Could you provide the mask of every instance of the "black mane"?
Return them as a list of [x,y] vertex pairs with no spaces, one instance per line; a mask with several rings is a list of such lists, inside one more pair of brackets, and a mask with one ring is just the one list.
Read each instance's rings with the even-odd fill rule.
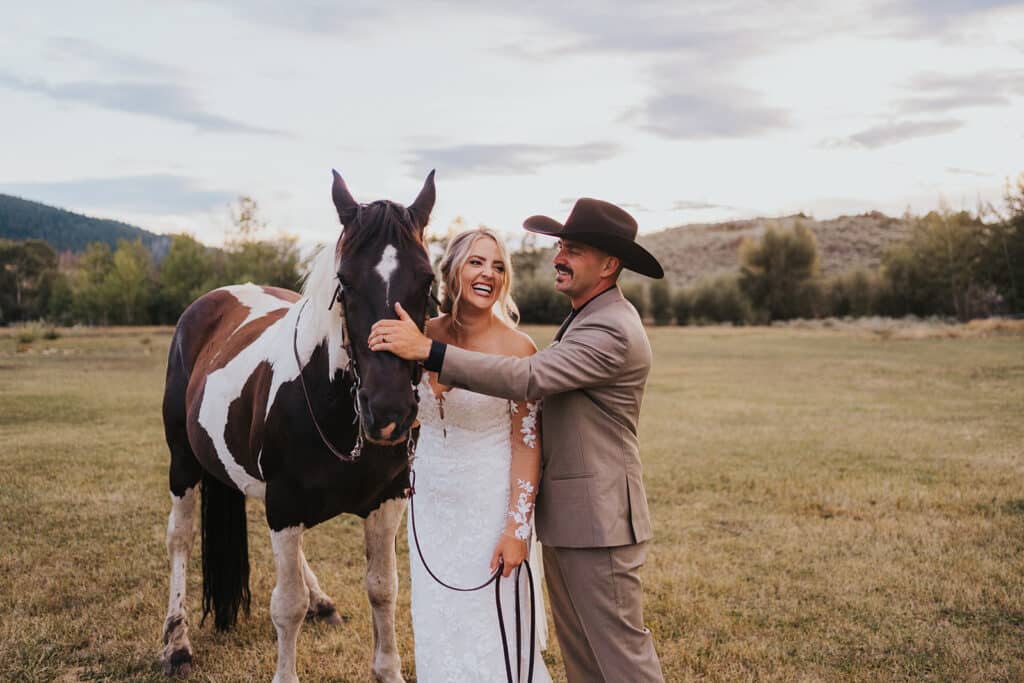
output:
[[341,255],[356,253],[368,245],[378,240],[384,240],[400,249],[415,244],[422,246],[421,230],[417,225],[411,212],[403,205],[387,200],[378,200],[371,203],[359,205],[354,219],[347,222],[344,228],[338,248]]

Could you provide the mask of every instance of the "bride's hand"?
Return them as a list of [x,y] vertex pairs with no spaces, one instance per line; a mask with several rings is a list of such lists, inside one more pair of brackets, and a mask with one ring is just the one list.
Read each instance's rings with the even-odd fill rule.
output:
[[518,566],[528,557],[528,545],[526,541],[502,533],[495,548],[489,568],[492,573],[498,568],[499,560],[503,560],[503,576],[508,577],[514,568]]

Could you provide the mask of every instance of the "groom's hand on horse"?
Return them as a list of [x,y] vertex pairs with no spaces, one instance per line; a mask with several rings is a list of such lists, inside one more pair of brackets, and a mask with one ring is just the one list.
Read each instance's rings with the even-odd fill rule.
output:
[[425,361],[429,356],[431,345],[431,340],[421,333],[419,328],[399,302],[395,302],[395,311],[399,317],[397,320],[389,319],[380,320],[372,326],[368,342],[370,349],[374,351],[388,351],[406,360]]
[[503,576],[508,577],[514,568],[518,566],[527,558],[528,546],[526,542],[502,532],[495,549],[489,566],[492,573],[498,568],[499,561],[503,561]]

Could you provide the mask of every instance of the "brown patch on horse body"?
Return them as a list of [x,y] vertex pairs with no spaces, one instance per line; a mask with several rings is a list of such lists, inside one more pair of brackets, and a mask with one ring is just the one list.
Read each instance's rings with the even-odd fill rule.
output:
[[273,378],[273,367],[264,360],[249,377],[244,386],[240,395],[229,406],[227,423],[225,427],[225,438],[229,451],[248,474],[254,478],[262,480],[263,476],[259,469],[258,458],[262,446],[269,388]]
[[263,292],[271,296],[281,299],[286,302],[290,303],[294,303],[302,297],[297,293],[283,288],[271,286],[262,286]]

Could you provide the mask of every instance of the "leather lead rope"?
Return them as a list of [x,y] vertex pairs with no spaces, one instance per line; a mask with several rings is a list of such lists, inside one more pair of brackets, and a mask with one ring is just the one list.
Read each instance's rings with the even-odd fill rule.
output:
[[323,443],[334,456],[343,462],[350,463],[356,461],[360,456],[362,441],[362,427],[358,412],[358,407],[356,407],[356,416],[359,432],[356,447],[350,454],[343,453],[333,445],[327,437],[316,418],[306,384],[303,375],[303,368],[297,348],[298,325],[302,312],[309,301],[308,298],[300,308],[296,318],[296,322],[293,337],[293,350],[298,369],[299,379],[310,417]]
[[416,550],[424,568],[433,580],[448,589],[459,592],[473,592],[481,590],[493,583],[495,587],[495,602],[506,670],[507,683],[522,682],[521,606],[520,602],[519,583],[522,567],[526,567],[530,597],[530,635],[528,673],[525,683],[532,683],[533,679],[535,653],[536,633],[535,589],[529,561],[524,559],[523,564],[516,568],[514,577],[515,585],[516,651],[517,662],[515,679],[513,677],[507,636],[504,621],[501,599],[500,583],[504,564],[500,558],[498,568],[485,582],[473,587],[460,587],[447,583],[436,575],[426,562],[417,532],[414,500],[415,498],[415,469],[410,472],[409,514]]

